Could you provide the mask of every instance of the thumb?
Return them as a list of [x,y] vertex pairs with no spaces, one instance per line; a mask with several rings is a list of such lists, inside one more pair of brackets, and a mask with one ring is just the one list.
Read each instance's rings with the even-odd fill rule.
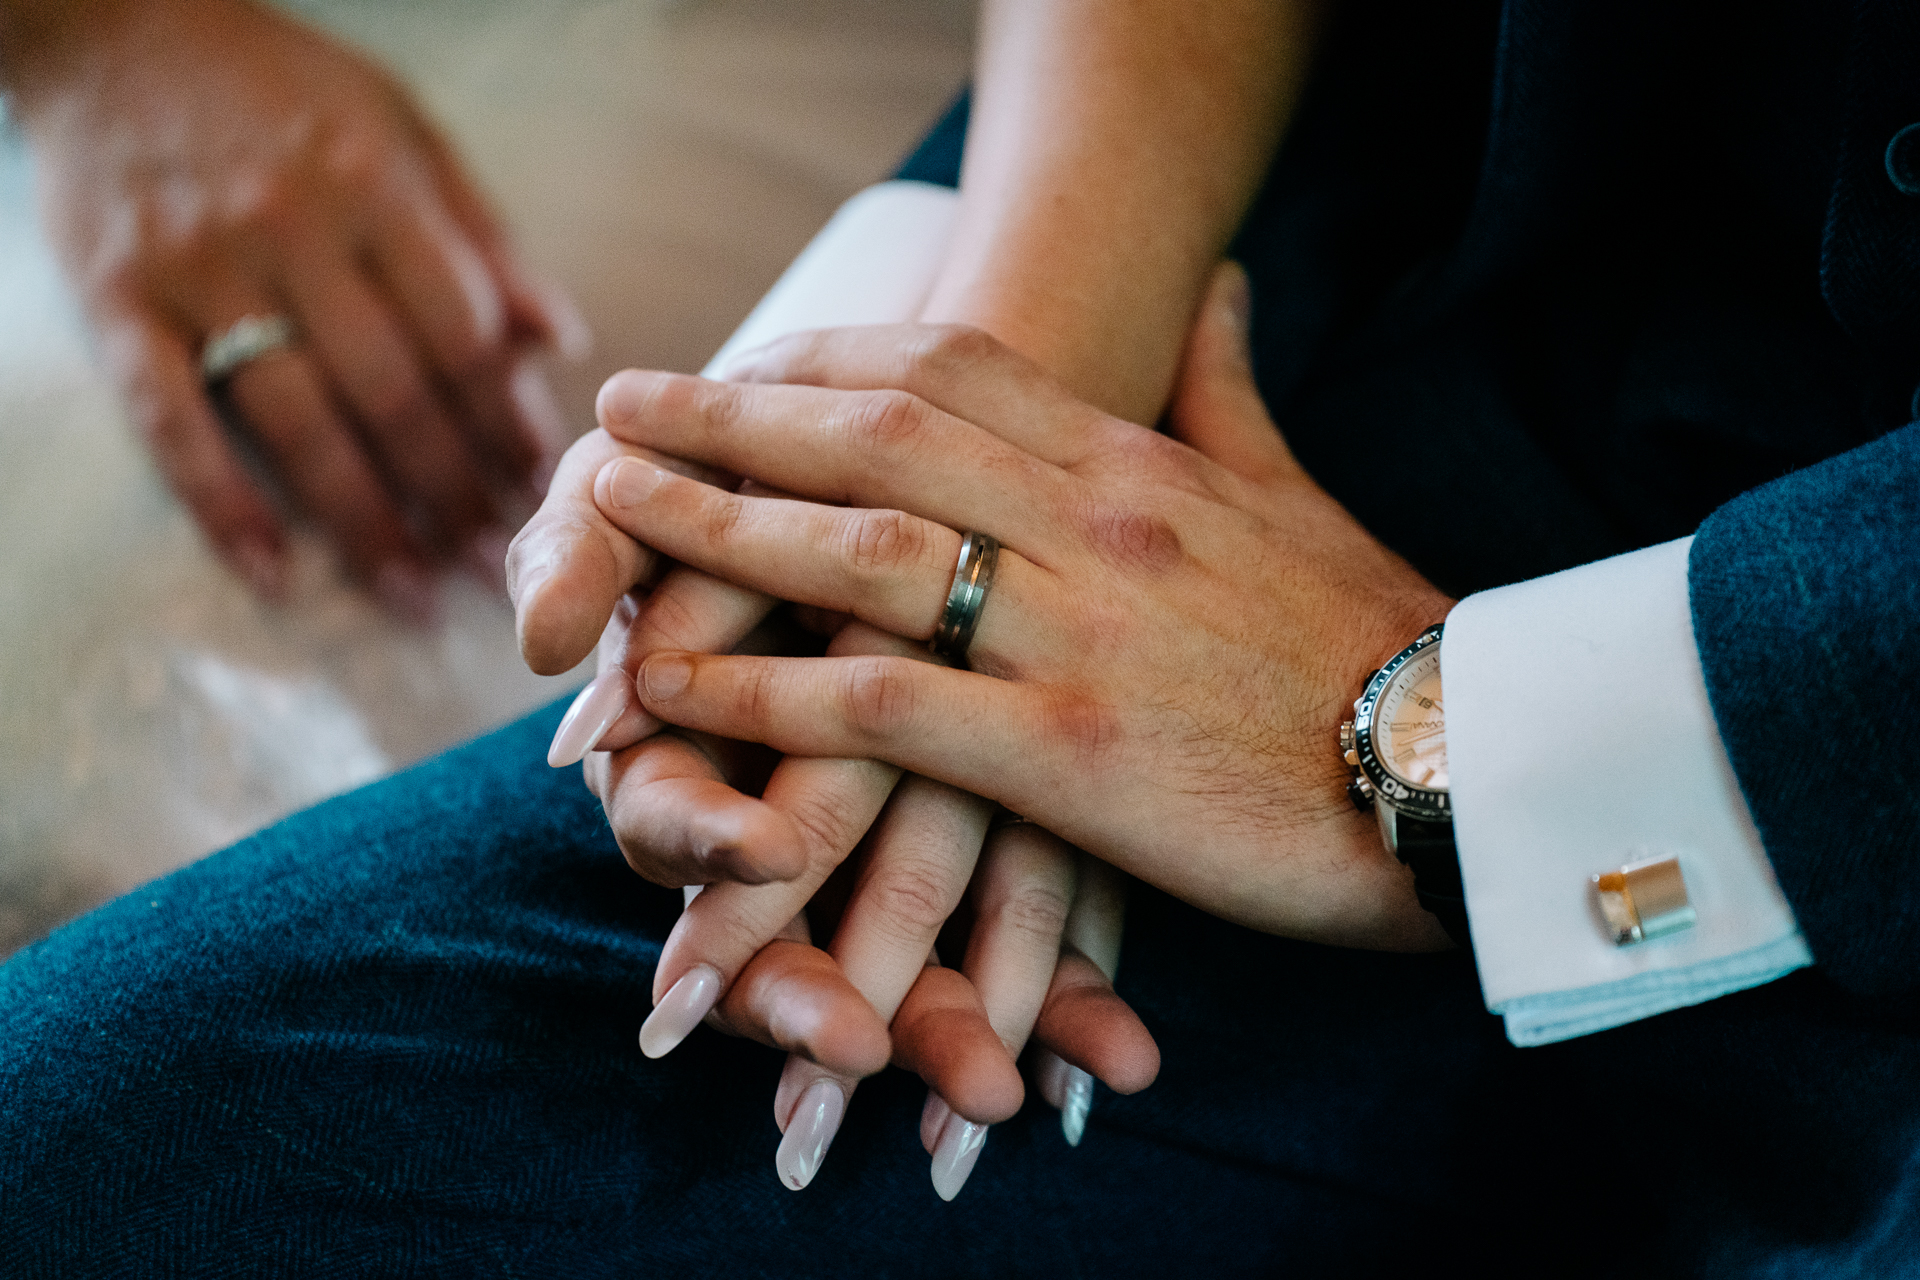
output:
[[1186,344],[1170,411],[1170,434],[1210,459],[1248,480],[1265,483],[1300,470],[1270,417],[1254,383],[1248,338],[1251,298],[1246,272],[1240,265],[1228,260],[1215,270]]

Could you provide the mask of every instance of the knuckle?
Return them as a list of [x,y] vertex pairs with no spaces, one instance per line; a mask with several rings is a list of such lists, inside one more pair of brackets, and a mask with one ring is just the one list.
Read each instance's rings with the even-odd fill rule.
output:
[[639,652],[670,649],[693,650],[702,648],[707,641],[703,620],[683,598],[669,587],[650,594],[636,626],[632,630],[634,649]]
[[745,504],[732,495],[713,490],[708,494],[702,494],[701,530],[705,541],[709,546],[722,547],[736,540],[745,511]]
[[1049,942],[1057,941],[1063,933],[1071,904],[1063,885],[1049,878],[1027,880],[1007,888],[992,905],[992,912],[1004,926],[1016,932]]
[[1039,728],[1043,739],[1055,743],[1081,764],[1091,764],[1108,755],[1121,738],[1121,728],[1118,715],[1111,707],[1080,695],[1068,692],[1056,692],[1042,704]]
[[787,798],[784,802],[785,812],[798,828],[807,845],[811,866],[836,866],[852,848],[863,832],[856,830],[851,816],[841,805],[835,795],[804,794]]
[[917,562],[924,550],[925,532],[921,521],[897,510],[865,510],[852,516],[847,527],[847,558],[856,574],[869,577],[886,573],[901,566]]
[[1132,510],[1098,501],[1083,507],[1078,520],[1083,538],[1103,558],[1116,565],[1151,573],[1164,572],[1179,563],[1184,553],[1183,541],[1173,523],[1162,515]]
[[1000,343],[984,331],[973,326],[949,324],[931,327],[908,358],[909,385],[946,382],[954,375],[970,372],[982,363],[998,359],[1005,352]]
[[862,895],[871,895],[874,906],[909,939],[928,938],[939,931],[955,905],[955,895],[948,876],[938,864],[909,858],[876,871],[861,888]]
[[915,712],[914,664],[904,659],[882,656],[855,659],[849,663],[846,675],[845,703],[852,728],[872,740],[890,740],[911,726]]
[[764,725],[773,717],[779,702],[778,678],[775,669],[766,662],[755,662],[748,665],[738,687],[737,700],[737,711],[743,722],[750,725]]
[[926,425],[930,410],[928,405],[917,397],[903,391],[885,390],[856,396],[846,414],[843,427],[849,446],[860,453],[886,456],[898,453],[912,445]]
[[735,385],[708,381],[693,376],[675,374],[664,383],[660,392],[663,406],[674,406],[668,411],[684,415],[699,423],[710,435],[721,436],[731,434],[739,425],[745,412],[740,388]]

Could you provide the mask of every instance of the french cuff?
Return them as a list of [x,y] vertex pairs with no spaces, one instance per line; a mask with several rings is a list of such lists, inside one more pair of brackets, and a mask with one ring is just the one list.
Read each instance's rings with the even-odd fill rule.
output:
[[[1446,702],[1451,803],[1475,955],[1488,1009],[1504,1017],[1511,1042],[1524,1047],[1573,1038],[1771,981],[1813,962],[1748,812],[1713,718],[1693,637],[1687,582],[1688,538],[1467,598],[1447,618],[1442,664]],[[1665,857],[1677,859],[1692,923],[1626,946],[1602,909],[1595,876],[1617,885],[1620,870]]]
[[814,237],[702,370],[703,377],[722,377],[733,356],[796,332],[833,327],[911,322],[918,317],[935,284],[956,222],[960,196],[954,189],[923,182],[897,179],[876,184],[852,196]]

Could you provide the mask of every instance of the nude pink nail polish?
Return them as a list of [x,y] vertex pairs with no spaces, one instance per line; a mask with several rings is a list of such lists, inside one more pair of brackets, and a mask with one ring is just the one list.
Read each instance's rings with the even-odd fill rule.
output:
[[675,982],[644,1022],[639,1034],[639,1045],[644,1055],[654,1059],[662,1057],[678,1045],[709,1013],[720,996],[722,984],[719,973],[709,965],[696,965]]
[[988,1126],[970,1121],[956,1113],[949,1118],[932,1159],[931,1178],[935,1190],[944,1201],[952,1201],[963,1187],[977,1162],[987,1136]]
[[953,1111],[938,1094],[930,1090],[923,1111],[920,1123],[920,1134],[923,1147],[930,1156],[935,1152],[939,1139]]
[[623,671],[615,669],[603,673],[582,690],[562,720],[551,743],[547,758],[549,765],[558,768],[578,763],[591,751],[628,706],[632,698],[631,684]]
[[776,1170],[783,1183],[791,1190],[803,1190],[815,1177],[844,1116],[846,1101],[844,1093],[833,1080],[821,1079],[808,1088],[793,1112],[776,1156]]
[[1061,1124],[1063,1136],[1070,1146],[1077,1147],[1082,1140],[1093,1099],[1093,1077],[1082,1069],[1068,1065],[1066,1069],[1061,1109]]

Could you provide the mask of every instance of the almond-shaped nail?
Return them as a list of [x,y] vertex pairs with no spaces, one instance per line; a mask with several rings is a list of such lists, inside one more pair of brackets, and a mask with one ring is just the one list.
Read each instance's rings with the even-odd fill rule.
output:
[[611,463],[607,481],[608,497],[614,507],[629,508],[641,506],[665,478],[667,473],[662,469],[633,458],[623,458]]
[[956,1113],[949,1118],[932,1158],[931,1179],[935,1190],[944,1201],[952,1201],[963,1187],[977,1162],[987,1136],[988,1126],[970,1121]]
[[1050,1051],[1042,1049],[1037,1051],[1035,1062],[1035,1085],[1044,1100],[1057,1111],[1065,1105],[1065,1074],[1069,1068],[1066,1062]]
[[576,698],[559,725],[548,752],[547,761],[551,767],[559,768],[578,763],[594,747],[627,708],[631,698],[631,685],[623,670],[614,669],[603,673],[585,687]]
[[713,1008],[721,992],[721,976],[710,965],[696,965],[674,983],[645,1021],[639,1033],[639,1045],[644,1055],[653,1059],[663,1057],[685,1039]]
[[776,1170],[782,1182],[791,1190],[803,1190],[815,1177],[844,1116],[846,1099],[839,1086],[829,1079],[822,1079],[813,1084],[803,1095],[794,1110],[776,1155]]
[[920,1134],[923,1147],[930,1156],[934,1153],[939,1139],[952,1112],[950,1108],[938,1094],[930,1090],[923,1111],[920,1124]]
[[1066,1068],[1061,1111],[1061,1126],[1063,1135],[1070,1146],[1078,1147],[1082,1139],[1093,1099],[1093,1077],[1085,1071],[1069,1064]]

